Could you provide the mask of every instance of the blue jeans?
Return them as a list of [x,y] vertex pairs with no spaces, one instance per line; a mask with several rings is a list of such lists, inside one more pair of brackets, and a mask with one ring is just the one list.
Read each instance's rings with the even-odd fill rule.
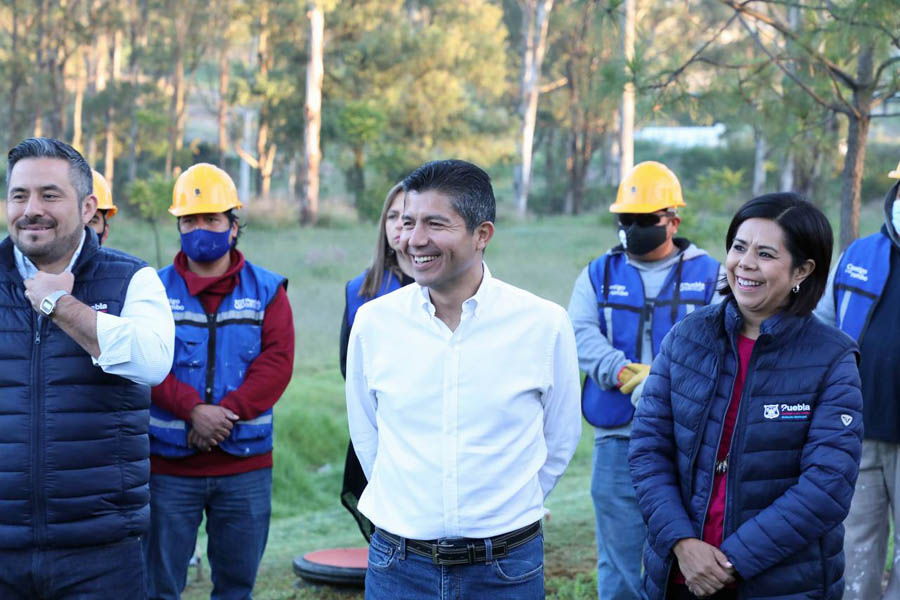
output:
[[100,546],[60,549],[36,550],[0,550],[0,597],[4,600],[28,600],[39,599],[68,600],[141,599],[146,597],[142,543],[139,537],[130,537],[122,541]]
[[641,577],[642,552],[647,532],[637,501],[628,467],[628,451],[629,439],[622,437],[595,438],[591,491],[594,507],[598,554],[597,573],[598,598],[602,600],[639,600],[643,597]]
[[534,539],[511,550],[505,557],[472,564],[448,566],[435,565],[431,559],[406,551],[404,539],[399,546],[387,541],[376,530],[370,542],[368,566],[365,583],[365,600],[541,600],[545,597],[543,571],[543,536],[539,535]]
[[195,549],[198,530],[204,511],[206,512],[207,552],[213,585],[212,600],[250,599],[261,559],[266,545],[271,511],[272,470],[267,468],[236,475],[212,477],[188,477],[151,474],[151,528],[145,545],[149,599],[177,600],[185,586],[189,561]]

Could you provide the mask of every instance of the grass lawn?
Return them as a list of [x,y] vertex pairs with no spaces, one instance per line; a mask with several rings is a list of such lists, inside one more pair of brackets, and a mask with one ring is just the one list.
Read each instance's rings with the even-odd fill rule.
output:
[[[288,276],[298,345],[293,381],[276,408],[276,426],[273,513],[267,550],[260,570],[255,596],[260,599],[355,599],[363,596],[356,591],[298,584],[290,566],[294,557],[315,549],[362,544],[363,540],[349,514],[341,507],[338,498],[347,438],[342,379],[338,367],[338,337],[344,302],[344,283],[366,267],[374,237],[372,225],[353,225],[309,230],[296,228],[266,229],[251,221],[239,244],[249,260]],[[577,218],[557,217],[521,223],[500,221],[485,258],[494,276],[566,306],[575,278],[588,261],[616,242],[609,215],[588,215]],[[574,460],[547,502],[552,516],[545,529],[548,597],[562,599],[595,598],[593,515],[589,491],[592,430],[586,426]],[[107,243],[154,262],[154,241],[149,227],[120,215],[111,221],[112,231]],[[179,248],[174,222],[161,228],[162,255],[167,263]],[[204,581],[195,581],[193,571],[184,598],[192,600],[209,597],[208,568],[204,569]],[[717,239],[695,240],[721,260],[723,231]],[[864,213],[863,231],[875,231],[878,209]]]

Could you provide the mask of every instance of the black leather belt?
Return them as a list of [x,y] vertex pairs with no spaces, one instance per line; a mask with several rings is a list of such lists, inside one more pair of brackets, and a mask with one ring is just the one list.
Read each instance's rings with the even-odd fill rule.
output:
[[[472,539],[468,538],[433,540],[418,540],[406,538],[406,550],[415,554],[429,558],[437,565],[455,565],[470,564],[487,561],[487,555],[485,539]],[[489,538],[492,546],[492,558],[504,558],[511,550],[532,540],[541,533],[541,521],[532,524],[508,533]],[[399,547],[403,539],[376,527],[376,532],[387,541]]]

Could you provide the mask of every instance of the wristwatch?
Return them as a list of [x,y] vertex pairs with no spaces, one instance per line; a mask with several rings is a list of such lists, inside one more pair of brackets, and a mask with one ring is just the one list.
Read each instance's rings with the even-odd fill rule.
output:
[[61,297],[69,293],[64,290],[57,290],[44,297],[39,304],[40,312],[46,316],[51,316],[55,309],[58,301]]

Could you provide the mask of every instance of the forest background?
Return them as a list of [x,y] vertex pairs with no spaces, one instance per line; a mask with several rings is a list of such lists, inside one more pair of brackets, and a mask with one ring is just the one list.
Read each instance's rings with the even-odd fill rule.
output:
[[[658,159],[675,170],[685,190],[684,233],[722,259],[723,233],[736,207],[756,193],[793,188],[823,208],[832,220],[841,247],[879,227],[882,202],[900,157],[900,15],[895,0],[207,0],[4,0],[0,6],[0,120],[9,147],[31,134],[57,137],[74,144],[111,184],[118,213],[109,242],[162,267],[179,248],[168,207],[175,176],[194,162],[220,164],[236,181],[249,227],[241,243],[249,257],[288,276],[298,338],[294,380],[276,411],[275,518],[258,590],[263,598],[328,597],[331,592],[294,589],[289,557],[323,545],[359,543],[361,539],[337,501],[347,435],[336,349],[344,281],[360,273],[371,256],[372,226],[389,187],[426,159],[456,157],[476,162],[491,172],[498,193],[499,228],[489,258],[495,275],[565,305],[577,271],[616,241],[608,209],[623,171],[636,161]],[[551,598],[591,597],[594,558],[589,490],[590,434],[589,429],[566,477],[549,500],[555,518],[548,526],[548,587]],[[190,598],[206,594],[208,581],[189,588]]]

